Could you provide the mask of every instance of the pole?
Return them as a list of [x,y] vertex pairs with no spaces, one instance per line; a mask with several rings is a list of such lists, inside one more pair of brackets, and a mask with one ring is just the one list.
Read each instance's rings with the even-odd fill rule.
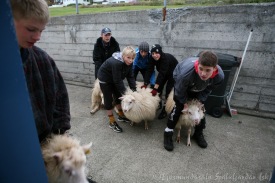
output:
[[163,16],[163,21],[167,20],[166,19],[166,0],[164,0],[164,6],[162,10]]
[[79,14],[78,1],[79,0],[76,0],[76,14]]
[[248,47],[253,31],[253,29],[251,29],[248,39],[246,44],[245,49],[242,56],[240,65],[236,72],[233,80],[233,84],[230,90],[228,98],[228,102],[229,104],[232,96],[232,95],[237,79],[243,63],[246,53]]

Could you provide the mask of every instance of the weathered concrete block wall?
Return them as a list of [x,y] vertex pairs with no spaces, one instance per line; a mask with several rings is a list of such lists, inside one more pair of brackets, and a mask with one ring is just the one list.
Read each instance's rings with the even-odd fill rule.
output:
[[269,3],[265,4],[236,5],[228,6],[206,7],[195,7],[175,9],[169,9],[167,13],[167,20],[162,22],[162,10],[138,11],[109,13],[85,15],[80,15],[52,18],[42,36],[41,40],[37,45],[45,50],[54,58],[66,81],[67,82],[82,85],[92,86],[94,79],[94,67],[92,57],[93,46],[96,40],[100,35],[101,29],[106,26],[111,28],[113,35],[120,44],[122,50],[127,45],[137,46],[139,42],[145,40],[151,45],[157,43],[162,44],[164,52],[172,53],[180,62],[183,58],[193,56],[203,50],[207,49],[236,56],[241,57],[244,49],[251,29],[254,30],[231,101],[231,106],[236,107],[240,110],[247,109],[254,113],[261,113],[274,114],[275,110],[275,3]]

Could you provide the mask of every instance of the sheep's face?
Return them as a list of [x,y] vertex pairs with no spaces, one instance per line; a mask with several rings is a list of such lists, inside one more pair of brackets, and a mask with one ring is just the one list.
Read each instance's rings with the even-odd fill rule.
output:
[[124,113],[126,113],[132,109],[135,104],[135,98],[131,95],[127,95],[123,97],[122,98],[121,106]]
[[58,180],[55,180],[55,182],[68,183],[88,183],[85,173],[85,169],[86,157],[85,153],[88,153],[89,150],[86,148],[91,146],[83,146],[81,147],[76,147],[59,152],[55,153],[53,157],[56,161],[56,163],[59,168],[59,173]]
[[203,113],[202,106],[200,105],[192,105],[188,106],[185,106],[183,111],[182,112],[183,114],[188,116],[188,119],[192,121],[192,126],[199,125],[201,120],[202,119],[204,115]]

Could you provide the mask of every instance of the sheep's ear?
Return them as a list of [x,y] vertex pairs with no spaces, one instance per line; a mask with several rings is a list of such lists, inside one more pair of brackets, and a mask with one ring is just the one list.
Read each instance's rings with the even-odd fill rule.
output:
[[125,99],[124,98],[123,96],[118,98],[121,100]]
[[186,114],[188,111],[188,109],[183,109],[181,112],[182,114]]
[[62,152],[57,152],[55,153],[54,153],[52,157],[55,159],[57,164],[60,162],[61,162],[62,158]]
[[188,109],[188,106],[186,102],[184,105],[184,107],[182,111],[180,112],[184,113],[182,114],[187,113]]
[[90,143],[82,146],[83,150],[85,154],[89,154],[91,149],[90,149],[92,146],[92,142],[90,142]]

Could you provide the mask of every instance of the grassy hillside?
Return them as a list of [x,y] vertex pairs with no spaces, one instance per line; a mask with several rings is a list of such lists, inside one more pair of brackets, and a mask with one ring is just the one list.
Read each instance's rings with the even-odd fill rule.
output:
[[[78,12],[80,14],[105,13],[104,12],[128,11],[142,10],[155,9],[162,9],[164,0],[137,0],[137,2],[135,3],[130,3],[114,4],[102,5],[102,4],[83,6],[85,5],[79,5]],[[235,4],[254,3],[258,3],[275,2],[275,0],[166,0],[167,4],[166,8],[178,8],[188,6],[209,6],[218,5]],[[58,16],[75,15],[76,13],[76,8],[75,3],[71,5],[66,7],[51,7],[50,10],[50,16],[53,17]]]

